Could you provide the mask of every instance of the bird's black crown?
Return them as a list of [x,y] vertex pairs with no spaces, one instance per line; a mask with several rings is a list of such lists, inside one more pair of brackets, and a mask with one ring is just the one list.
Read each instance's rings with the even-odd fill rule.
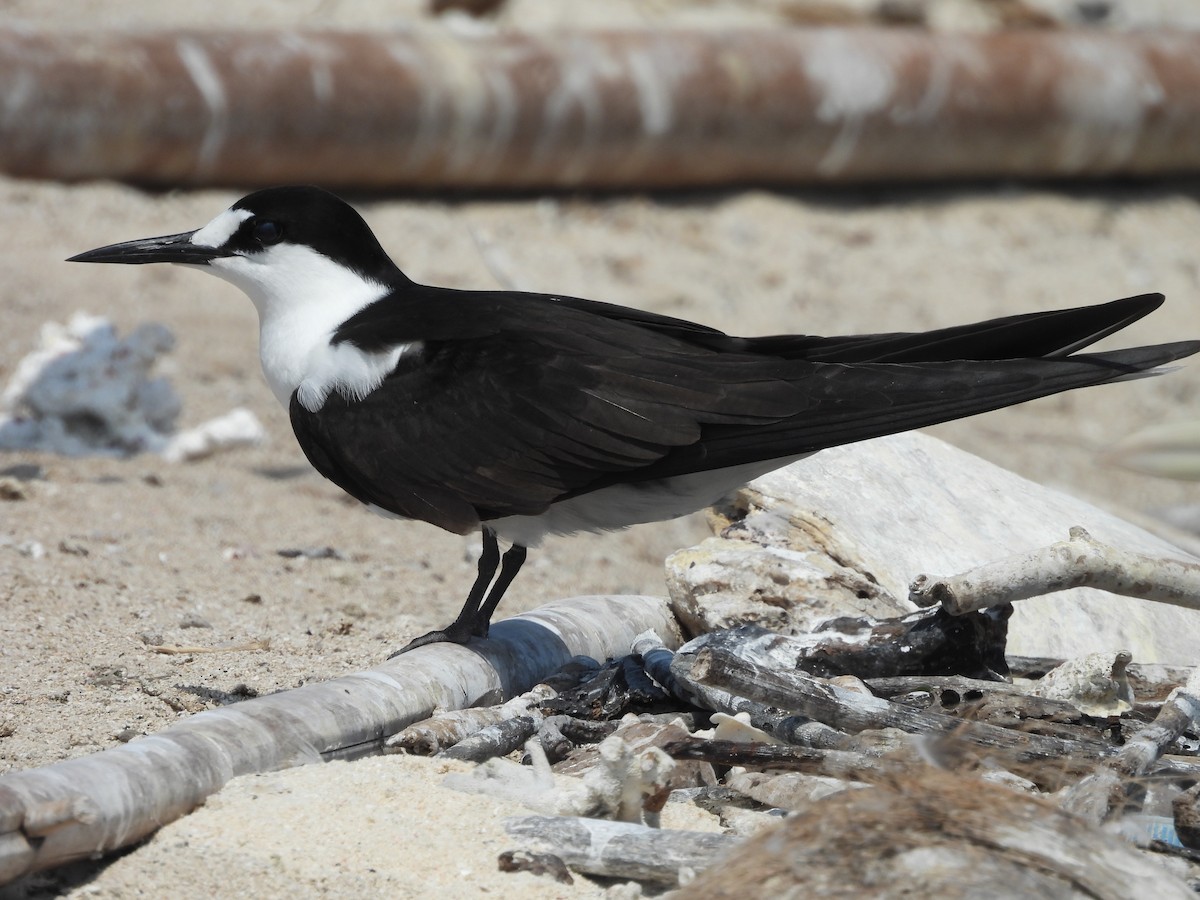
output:
[[253,253],[282,242],[304,245],[367,278],[390,285],[407,280],[385,252],[365,221],[355,209],[335,195],[316,186],[287,186],[269,188],[254,192],[237,201],[232,208],[252,212],[226,244],[229,249]]

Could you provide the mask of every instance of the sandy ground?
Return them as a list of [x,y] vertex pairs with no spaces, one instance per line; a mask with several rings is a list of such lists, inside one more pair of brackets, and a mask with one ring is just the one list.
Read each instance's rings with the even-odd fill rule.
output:
[[[149,319],[168,324],[179,347],[164,367],[184,401],[184,426],[244,405],[264,420],[271,438],[261,447],[177,466],[149,457],[77,460],[22,453],[0,456],[0,468],[36,466],[23,499],[0,503],[0,773],[94,752],[234,697],[284,689],[371,666],[411,636],[450,621],[473,575],[475,542],[424,525],[386,521],[367,513],[309,470],[258,370],[254,310],[232,287],[183,269],[66,266],[64,257],[101,244],[198,227],[239,196],[237,191],[152,194],[113,184],[62,185],[0,180],[0,382],[35,344],[39,326],[82,310],[111,317],[123,331]],[[753,191],[646,198],[406,199],[354,198],[384,244],[412,278],[455,287],[514,286],[608,300],[698,320],[735,332],[912,330],[1021,311],[1085,304],[1152,290],[1168,294],[1168,306],[1109,345],[1200,336],[1200,205],[1195,185],[1046,188],[1019,185],[792,193]],[[520,810],[439,789],[439,764],[390,758],[243,779],[196,813],[114,862],[83,865],[2,891],[0,897],[68,896],[589,896],[602,889],[584,880],[572,888],[494,871],[495,854],[507,846],[498,822]],[[935,429],[940,436],[1024,474],[1120,510],[1196,501],[1196,488],[1116,472],[1097,463],[1097,454],[1126,432],[1194,412],[1200,392],[1200,366],[1164,378],[1090,390]],[[535,552],[501,610],[508,614],[576,593],[663,593],[662,559],[706,533],[695,517],[613,535],[554,540]],[[370,5],[262,2],[239,5],[238,20],[273,25],[362,24]],[[192,24],[183,4],[123,3],[119,21],[99,3],[80,6],[74,24]],[[265,638],[270,649],[162,656],[146,649],[153,642],[220,648]],[[42,25],[48,3],[0,4],[0,24],[11,15]],[[290,560],[277,551],[330,545],[341,560]]]

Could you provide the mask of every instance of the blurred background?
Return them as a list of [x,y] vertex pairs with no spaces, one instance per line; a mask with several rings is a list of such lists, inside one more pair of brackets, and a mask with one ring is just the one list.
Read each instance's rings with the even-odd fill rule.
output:
[[[371,516],[309,470],[258,370],[255,311],[235,288],[182,269],[67,266],[62,259],[100,244],[197,228],[253,187],[302,181],[334,188],[356,204],[400,267],[413,279],[452,287],[520,289],[582,296],[689,318],[739,334],[917,330],[1026,311],[1090,304],[1154,290],[1167,294],[1167,306],[1108,344],[1147,343],[1200,336],[1200,203],[1200,6],[1181,0],[764,0],[757,2],[263,0],[235,4],[0,1],[0,383],[9,381],[48,323],[65,323],[77,310],[108,318],[121,335],[156,320],[175,333],[175,350],[156,365],[179,395],[181,428],[245,407],[263,423],[266,441],[183,464],[152,455],[68,457],[27,450],[0,454],[0,597],[8,635],[0,649],[0,691],[25,710],[22,727],[0,738],[0,770],[93,749],[234,693],[267,691],[373,664],[414,635],[451,619],[473,575],[477,541]],[[1200,373],[1190,364],[1169,377],[1080,391],[931,430],[937,435],[1019,473],[1136,518],[1195,503],[1191,484],[1128,472],[1102,460],[1119,439],[1152,425],[1195,417]],[[534,555],[503,606],[508,615],[562,596],[607,592],[663,593],[662,558],[707,534],[702,516],[613,535],[555,540]],[[147,645],[234,647],[269,637],[270,653],[153,655]]]

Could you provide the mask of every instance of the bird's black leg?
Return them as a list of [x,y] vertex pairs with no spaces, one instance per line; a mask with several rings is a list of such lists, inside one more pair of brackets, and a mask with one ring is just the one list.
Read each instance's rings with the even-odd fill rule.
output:
[[518,573],[526,558],[527,548],[515,543],[503,556],[500,567],[500,573],[482,605],[475,614],[473,634],[480,637],[487,637],[491,617],[507,589]]
[[[488,620],[500,596],[492,600],[495,590],[488,594],[482,635],[476,631],[485,594],[500,563],[499,547],[495,533],[485,526],[482,530],[482,548],[478,563],[477,577],[460,612],[453,623],[443,629],[430,632],[415,639],[388,658],[392,658],[423,645],[444,642],[465,644],[474,636],[486,636]],[[508,569],[508,558],[517,547],[513,547],[504,557],[505,567],[497,584],[506,587],[516,573],[515,568],[505,581],[505,573]],[[521,562],[525,556],[522,548]]]

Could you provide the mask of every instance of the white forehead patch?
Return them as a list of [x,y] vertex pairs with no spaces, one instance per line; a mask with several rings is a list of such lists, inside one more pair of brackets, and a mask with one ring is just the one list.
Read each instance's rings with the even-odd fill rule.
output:
[[198,246],[214,248],[224,245],[233,235],[244,221],[254,215],[251,211],[244,209],[227,209],[193,234],[190,242]]

